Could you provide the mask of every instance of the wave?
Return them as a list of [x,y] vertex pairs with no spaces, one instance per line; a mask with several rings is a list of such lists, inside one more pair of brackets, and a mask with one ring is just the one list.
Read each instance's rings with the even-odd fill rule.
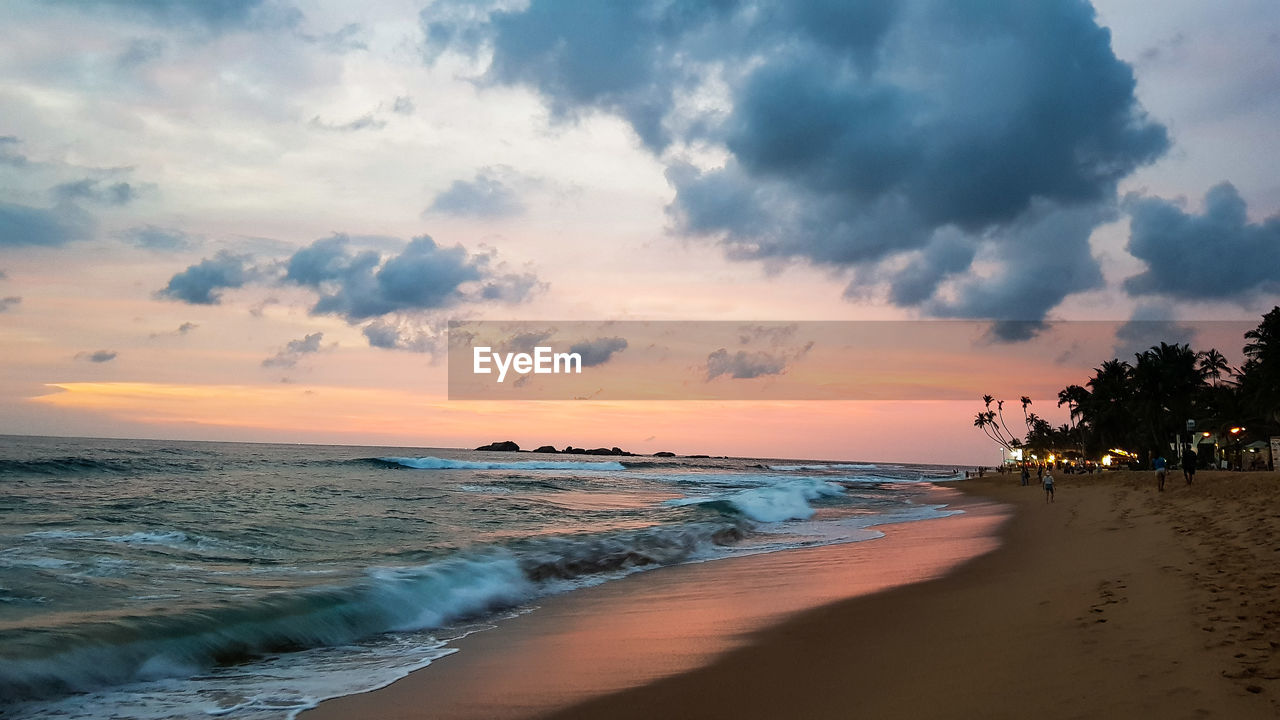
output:
[[665,503],[671,506],[698,505],[708,504],[714,507],[728,508],[756,522],[773,523],[789,520],[801,520],[811,518],[816,511],[809,503],[824,497],[833,497],[843,494],[843,489],[838,485],[815,479],[805,478],[785,481],[775,484],[726,494],[670,500]]
[[431,630],[529,602],[541,596],[599,582],[637,570],[689,560],[741,539],[746,531],[739,523],[725,522],[695,522],[607,534],[528,539],[505,546],[491,546],[418,566],[370,568],[363,579],[348,585],[275,593],[229,606],[204,607],[160,616],[133,615],[110,621],[51,628],[0,629],[0,700],[10,701],[48,698],[133,682],[195,675],[211,667],[240,663],[269,654],[348,644],[383,633]]
[[165,460],[160,458],[99,458],[83,456],[64,456],[58,457],[27,460],[0,459],[0,474],[21,474],[55,476],[96,473],[115,474],[124,474],[148,472],[193,472],[207,469],[205,465],[193,462]]
[[831,463],[827,464],[776,465],[767,466],[769,469],[777,471],[853,470],[869,470],[878,469],[879,465],[867,463]]
[[464,470],[593,470],[626,470],[621,463],[609,461],[603,462],[563,461],[530,461],[496,462],[470,461],[432,457],[411,458],[407,457],[386,457],[375,459],[382,463],[423,470],[457,469]]
[[64,542],[105,542],[137,546],[157,546],[180,550],[246,550],[238,545],[202,535],[169,529],[142,530],[120,535],[103,535],[81,530],[50,530],[29,532],[23,535],[24,538],[55,543]]

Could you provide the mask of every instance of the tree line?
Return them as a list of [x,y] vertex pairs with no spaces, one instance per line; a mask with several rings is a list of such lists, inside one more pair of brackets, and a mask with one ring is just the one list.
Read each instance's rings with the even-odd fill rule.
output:
[[1020,399],[1022,417],[1013,424],[1025,427],[1025,432],[1012,433],[1004,415],[1004,401],[984,395],[985,409],[977,414],[973,424],[994,441],[1010,451],[1020,449],[1045,457],[1047,453],[1073,451],[1094,460],[1112,449],[1126,449],[1144,463],[1157,454],[1167,454],[1173,441],[1195,442],[1187,435],[1186,420],[1196,421],[1196,432],[1206,431],[1230,437],[1232,428],[1244,428],[1234,436],[1242,444],[1280,434],[1280,305],[1265,314],[1257,328],[1244,333],[1244,363],[1233,368],[1216,348],[1197,352],[1189,344],[1161,343],[1135,355],[1132,362],[1116,358],[1102,363],[1083,385],[1069,385],[1057,394],[1058,407],[1067,406],[1071,422],[1056,427],[1030,410],[1033,401],[1025,396]]

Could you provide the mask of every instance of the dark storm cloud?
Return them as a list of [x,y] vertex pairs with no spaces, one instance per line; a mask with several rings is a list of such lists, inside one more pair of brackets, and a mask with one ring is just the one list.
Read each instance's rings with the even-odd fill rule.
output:
[[[854,271],[855,284],[887,284],[891,301],[910,308],[940,305],[954,314],[1038,321],[1067,294],[1096,286],[1101,274],[1085,240],[1094,227],[1066,222],[1064,238],[1046,237],[1045,216],[1113,204],[1117,181],[1163,154],[1169,143],[1164,127],[1148,119],[1136,101],[1133,70],[1114,56],[1108,31],[1098,26],[1092,6],[1081,0],[957,3],[940,0],[859,3],[810,1],[595,3],[534,0],[523,11],[463,12],[450,3],[431,6],[421,14],[429,45],[492,51],[487,82],[533,87],[559,119],[570,119],[590,110],[614,113],[627,120],[643,143],[668,163],[668,179],[678,194],[668,209],[676,230],[720,242],[732,258],[801,261]],[[951,301],[940,290],[971,275],[973,261],[995,253],[1029,260],[1041,277],[1027,303],[1022,302],[1030,288],[1024,270],[1011,263],[988,284],[994,289],[972,301]],[[700,168],[681,161],[681,148],[706,143],[725,149],[728,157],[716,167]],[[1105,213],[1089,210],[1079,217],[1099,221]],[[1059,279],[1044,279],[1052,264]],[[695,102],[700,92],[714,101]]]
[[613,355],[624,350],[629,346],[625,338],[616,337],[599,337],[570,345],[569,353],[578,353],[581,357],[582,367],[591,367],[601,365],[609,361]]
[[118,355],[117,351],[100,350],[92,352],[84,352],[76,354],[75,359],[88,361],[94,363],[105,363],[114,360]]
[[1125,290],[1134,296],[1161,295],[1189,300],[1247,299],[1262,294],[1280,292],[1280,217],[1274,216],[1258,223],[1249,223],[1246,204],[1232,184],[1222,182],[1205,194],[1203,214],[1188,213],[1173,203],[1157,198],[1133,197],[1125,201],[1131,218],[1128,251],[1146,263],[1147,270],[1124,281]]
[[993,277],[963,279],[954,287],[954,300],[934,299],[922,307],[939,317],[990,318],[997,321],[992,328],[994,339],[1012,341],[1028,339],[1041,329],[1040,319],[1066,295],[1103,286],[1103,275],[1090,253],[1089,237],[1094,227],[1114,215],[1109,209],[1092,207],[1064,210],[1045,205],[1039,206],[1014,225],[992,236],[994,259],[1001,268]]
[[968,269],[973,261],[977,246],[973,239],[960,233],[943,230],[935,234],[929,244],[919,250],[903,269],[890,277],[890,299],[896,304],[903,306],[916,306],[929,299],[941,282]]
[[469,51],[487,41],[494,51],[487,78],[492,83],[529,85],[547,97],[552,112],[560,119],[574,118],[583,110],[597,109],[615,113],[627,119],[648,147],[660,151],[671,139],[662,121],[673,102],[680,70],[676,60],[680,38],[706,26],[710,19],[726,17],[737,2],[683,3],[597,2],[586,0],[576,2],[534,1],[523,11],[495,12],[486,19],[467,3],[447,2],[425,8],[421,16],[429,56],[448,44]]
[[50,0],[54,3],[79,9],[103,11],[168,27],[183,27],[204,28],[218,32],[239,29],[255,29],[294,26],[302,18],[301,13],[291,5],[273,0]]
[[59,246],[70,242],[88,239],[93,221],[88,215],[74,207],[63,205],[50,209],[38,208],[0,202],[0,247],[33,246]]
[[787,357],[762,351],[753,352],[741,351],[730,353],[724,347],[709,354],[707,358],[707,382],[723,375],[735,379],[750,379],[770,375],[780,375],[786,370]]
[[1195,336],[1195,329],[1190,326],[1174,321],[1169,306],[1151,303],[1143,303],[1136,308],[1131,319],[1116,329],[1116,342],[1113,352],[1114,357],[1125,359],[1132,357],[1162,343],[1177,344],[1190,344]]
[[152,225],[147,225],[128,229],[122,233],[121,237],[127,241],[141,248],[152,250],[183,250],[194,246],[197,242],[196,238],[180,230],[162,228]]
[[220,303],[221,290],[239,288],[258,276],[258,271],[252,266],[252,259],[249,255],[236,254],[223,250],[212,258],[207,258],[172,277],[166,288],[156,292],[157,296],[193,304],[215,305]]
[[315,289],[320,296],[311,313],[337,315],[353,323],[392,313],[443,309],[460,303],[487,300],[520,302],[540,286],[530,275],[502,273],[493,268],[490,255],[469,253],[459,245],[442,248],[427,235],[416,237],[399,253],[385,256],[374,250],[353,251],[348,236],[337,235],[317,241],[295,253],[287,262],[286,281]]
[[428,211],[445,213],[451,215],[484,218],[496,218],[514,216],[523,212],[524,207],[515,192],[502,181],[495,170],[488,167],[478,172],[472,180],[455,180],[450,186],[435,197]]
[[308,334],[301,339],[291,340],[275,355],[262,361],[262,367],[269,367],[294,368],[303,355],[319,352],[321,348],[320,344],[323,338],[322,332]]
[[126,182],[120,182],[108,184],[92,179],[83,179],[58,185],[51,190],[55,198],[62,202],[82,200],[86,200],[102,204],[119,206],[127,204],[136,198],[138,189]]
[[17,306],[22,302],[22,298],[18,296],[7,296],[0,299],[0,312],[6,312],[10,309]]

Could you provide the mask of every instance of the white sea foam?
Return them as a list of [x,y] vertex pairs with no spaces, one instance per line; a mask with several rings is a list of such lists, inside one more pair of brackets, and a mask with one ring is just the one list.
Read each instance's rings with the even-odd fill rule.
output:
[[513,492],[510,488],[494,485],[485,485],[463,484],[458,486],[459,490],[472,493],[499,494],[509,494]]
[[743,490],[727,494],[685,498],[667,501],[668,505],[677,506],[721,501],[727,503],[747,517],[758,522],[769,523],[806,519],[813,516],[815,510],[809,503],[824,497],[832,497],[842,494],[843,490],[840,486],[812,478],[797,478],[762,487]]
[[429,457],[412,458],[408,457],[385,457],[378,460],[415,469],[430,470],[449,469],[472,470],[587,470],[610,471],[626,470],[621,463],[613,461],[592,462],[580,461],[529,461],[497,462],[469,461]]
[[48,530],[46,531],[37,531],[24,534],[22,537],[36,539],[51,539],[55,540],[66,539],[79,539],[93,536],[93,533],[87,531],[67,530]]

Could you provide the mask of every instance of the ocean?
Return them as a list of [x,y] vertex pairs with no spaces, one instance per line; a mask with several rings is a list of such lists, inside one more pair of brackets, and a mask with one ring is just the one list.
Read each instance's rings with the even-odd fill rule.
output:
[[540,599],[658,567],[880,537],[878,524],[942,517],[955,511],[927,502],[928,481],[953,478],[953,469],[927,465],[821,462],[771,459],[623,457],[480,452],[453,449],[79,439],[0,436],[0,718],[289,718],[325,699],[379,688],[454,651],[453,642],[473,632],[501,632],[503,618],[535,610]]

